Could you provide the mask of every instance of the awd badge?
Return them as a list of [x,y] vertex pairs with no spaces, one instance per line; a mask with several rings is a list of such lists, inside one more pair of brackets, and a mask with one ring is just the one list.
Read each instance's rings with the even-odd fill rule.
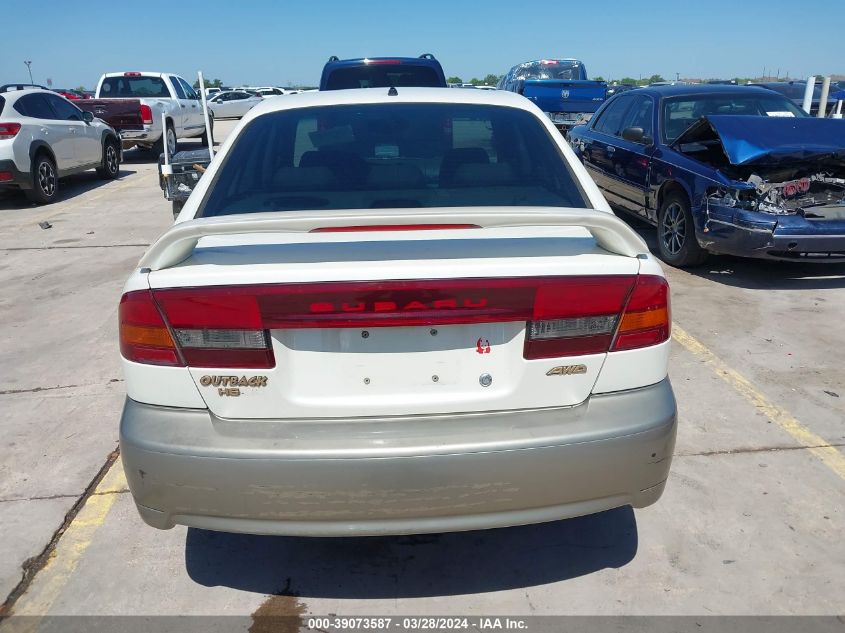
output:
[[576,365],[572,365],[558,366],[551,369],[546,372],[546,376],[564,376],[586,374],[587,372],[587,367],[583,364],[578,364]]

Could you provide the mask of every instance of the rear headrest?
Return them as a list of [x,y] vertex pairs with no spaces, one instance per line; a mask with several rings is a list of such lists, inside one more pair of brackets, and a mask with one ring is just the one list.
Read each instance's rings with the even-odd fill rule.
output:
[[440,173],[440,187],[446,187],[452,186],[457,168],[461,165],[474,163],[489,164],[490,161],[487,153],[482,147],[470,147],[466,148],[459,148],[450,150],[445,154],[441,164]]
[[512,183],[515,175],[511,166],[507,163],[496,163],[490,164],[470,163],[458,166],[453,179],[452,186],[485,186],[508,185]]
[[332,171],[326,167],[282,167],[274,174],[273,183],[288,190],[302,190],[304,191],[334,188],[338,185],[337,179]]
[[340,183],[345,185],[360,184],[364,178],[367,168],[365,161],[359,155],[349,152],[329,150],[312,151],[304,152],[300,160],[300,167],[310,168],[317,167],[325,167],[332,171]]
[[382,165],[377,164],[371,166],[366,183],[367,188],[388,189],[405,189],[422,188],[426,186],[425,177],[422,171],[416,166],[404,164],[387,163]]

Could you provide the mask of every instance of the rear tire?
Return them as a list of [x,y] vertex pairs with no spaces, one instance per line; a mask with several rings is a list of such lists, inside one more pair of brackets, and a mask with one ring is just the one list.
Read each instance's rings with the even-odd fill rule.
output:
[[706,260],[708,253],[698,243],[695,233],[695,228],[688,198],[685,194],[677,191],[672,191],[665,196],[658,213],[658,226],[657,231],[659,255],[664,262],[676,267],[693,267],[701,264]]
[[157,156],[164,152],[164,143],[167,142],[169,156],[172,157],[176,152],[178,147],[178,143],[174,127],[172,123],[168,122],[166,128],[163,133],[161,138],[153,145],[153,151]]
[[57,198],[59,185],[55,162],[45,153],[43,152],[36,155],[32,167],[32,189],[25,190],[25,194],[29,200],[36,204],[42,205],[54,202]]
[[103,151],[102,165],[95,170],[100,178],[109,180],[117,178],[119,174],[120,164],[120,157],[121,153],[119,144],[114,138],[109,138],[104,142]]

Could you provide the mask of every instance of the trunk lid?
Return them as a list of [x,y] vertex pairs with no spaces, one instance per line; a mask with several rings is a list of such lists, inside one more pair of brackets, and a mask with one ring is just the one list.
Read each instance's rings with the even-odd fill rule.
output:
[[[565,311],[610,286],[615,288],[605,302],[619,313],[639,270],[639,259],[612,254],[600,247],[586,228],[557,226],[538,231],[536,226],[427,231],[232,235],[202,237],[189,257],[175,265],[150,272],[148,279],[155,298],[176,332],[194,319],[204,320],[204,327],[259,327],[268,330],[273,367],[244,369],[236,364],[226,369],[203,367],[203,354],[190,352],[189,370],[209,409],[218,416],[236,418],[336,418],[472,412],[575,405],[588,398],[607,353],[584,353],[564,357],[526,359],[526,330],[540,287],[554,286],[568,298],[567,306],[555,305],[553,309]],[[572,367],[559,374],[546,375],[558,367]],[[255,322],[242,325],[245,311]]]

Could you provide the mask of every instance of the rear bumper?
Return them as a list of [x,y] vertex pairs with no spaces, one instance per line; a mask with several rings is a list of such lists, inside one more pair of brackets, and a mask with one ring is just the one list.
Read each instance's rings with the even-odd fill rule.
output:
[[123,148],[127,149],[137,144],[147,144],[151,145],[157,142],[161,136],[161,130],[149,125],[145,125],[143,129],[137,130],[132,130],[124,129],[119,132]]
[[398,534],[482,529],[557,520],[626,505],[641,507],[654,503],[662,493],[669,470],[676,433],[676,404],[668,379],[648,388],[593,396],[583,404],[569,408],[442,416],[416,416],[403,418],[331,420],[221,420],[204,410],[158,407],[127,400],[121,421],[120,442],[126,478],[142,518],[152,526],[166,530],[177,524],[231,532],[315,536]]
[[0,174],[10,174],[12,178],[8,179],[5,175],[0,178],[0,188],[8,187],[11,188],[32,189],[32,177],[31,173],[19,170],[16,164],[13,160],[0,160]]

